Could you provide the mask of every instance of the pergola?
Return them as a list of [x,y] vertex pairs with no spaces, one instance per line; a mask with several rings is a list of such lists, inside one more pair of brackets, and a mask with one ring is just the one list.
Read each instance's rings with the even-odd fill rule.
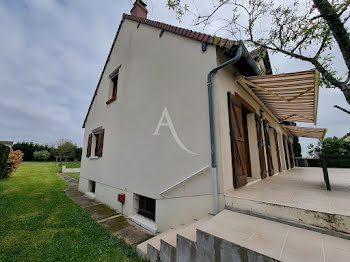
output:
[[[300,72],[281,74],[246,77],[245,76],[236,81],[245,89],[258,98],[261,102],[263,107],[269,110],[272,114],[280,123],[285,121],[292,122],[314,123],[316,126],[318,99],[320,73],[316,70],[309,70]],[[323,139],[327,130],[323,128],[317,128],[293,126],[283,125],[283,126],[291,135],[312,138]]]

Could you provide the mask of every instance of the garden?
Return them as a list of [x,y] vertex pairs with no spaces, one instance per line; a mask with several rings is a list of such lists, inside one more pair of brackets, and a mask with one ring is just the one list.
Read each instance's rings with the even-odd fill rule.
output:
[[[0,261],[141,261],[134,248],[128,245],[122,240],[111,235],[109,231],[92,219],[88,213],[69,199],[64,192],[68,184],[56,174],[61,170],[54,162],[35,162],[29,161],[19,164],[19,168],[9,177],[0,179],[0,197],[1,201],[0,216]],[[4,148],[0,145],[0,153],[4,152]]]

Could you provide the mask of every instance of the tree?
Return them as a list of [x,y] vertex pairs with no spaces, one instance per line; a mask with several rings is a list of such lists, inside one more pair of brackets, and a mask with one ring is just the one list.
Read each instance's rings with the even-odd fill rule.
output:
[[51,155],[49,151],[45,150],[41,150],[39,151],[35,151],[33,154],[35,160],[46,161],[50,158],[50,154]]
[[54,160],[53,155],[54,148],[52,146],[46,145],[35,144],[32,142],[21,142],[14,144],[12,147],[13,150],[19,150],[24,153],[23,160],[26,161],[31,161],[35,160],[34,157],[34,152],[37,151],[45,150],[51,153],[49,160]]
[[309,155],[312,157],[316,157],[320,154],[325,154],[346,155],[350,155],[350,141],[347,141],[342,138],[338,138],[334,136],[335,137],[328,137],[322,140],[319,140],[316,146],[312,144],[311,143],[308,147],[309,151]]
[[15,150],[10,149],[9,156],[8,154],[7,164],[5,172],[5,177],[8,177],[19,168],[19,164],[22,163],[23,159],[23,153],[19,150],[13,151]]
[[[232,0],[212,0],[213,6],[207,13],[200,13],[196,7],[187,4],[186,0],[167,0],[168,7],[176,12],[178,19],[187,13],[194,16],[195,25],[208,25],[218,21],[224,25],[220,28],[225,30],[235,37],[253,47],[263,47],[274,53],[279,52],[289,57],[302,60],[312,64],[321,74],[321,82],[325,87],[339,88],[344,94],[346,100],[350,105],[350,35],[347,26],[347,22],[350,17],[350,0],[334,0],[330,2],[326,0],[293,0],[289,1],[261,0],[250,0],[246,1]],[[332,67],[334,54],[333,49],[336,44],[339,48],[347,69],[347,76],[343,77],[337,68]],[[222,18],[222,10],[228,7],[233,9],[231,17]]]
[[302,157],[301,150],[301,146],[299,142],[299,138],[297,137],[293,137],[293,150],[296,158],[297,157]]
[[70,141],[69,140],[61,139],[57,141],[57,144],[56,155],[63,157],[66,156],[70,159],[68,160],[73,160],[76,158],[76,154],[77,146]]

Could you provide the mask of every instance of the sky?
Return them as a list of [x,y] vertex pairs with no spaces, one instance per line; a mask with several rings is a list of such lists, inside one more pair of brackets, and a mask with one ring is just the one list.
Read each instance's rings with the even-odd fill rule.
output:
[[[68,139],[82,146],[83,132],[82,125],[100,75],[123,13],[130,13],[132,1],[122,0],[0,0],[0,33],[2,37],[0,43],[0,140],[29,141],[40,143],[54,144],[60,138]],[[321,88],[320,94],[317,126],[328,128],[327,136],[341,136],[350,131],[349,116],[333,107],[334,103],[349,109],[342,93],[338,90]],[[167,8],[165,0],[144,1],[148,4],[148,18],[202,32],[203,27],[194,27],[192,17],[186,15],[180,24],[174,13]],[[312,69],[312,65],[276,54],[271,56],[271,61],[274,73],[282,73]],[[220,24],[214,24],[204,29],[205,33],[215,33]],[[334,61],[335,65],[339,65],[339,70],[345,70],[338,51],[338,53]],[[300,139],[304,153],[308,144],[318,140],[306,139]],[[199,8],[205,10],[211,7],[210,0],[200,2]],[[224,32],[218,32],[217,35],[226,36]],[[226,15],[230,15],[231,10],[226,10]],[[300,126],[314,126],[305,123]]]

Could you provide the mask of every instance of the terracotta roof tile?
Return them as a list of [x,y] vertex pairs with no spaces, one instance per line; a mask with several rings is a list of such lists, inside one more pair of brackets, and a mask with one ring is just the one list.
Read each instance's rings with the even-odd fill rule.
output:
[[123,18],[124,18],[138,22],[139,22],[171,32],[177,34],[181,35],[211,44],[212,44],[229,49],[234,45],[235,41],[230,40],[225,38],[221,38],[217,37],[214,42],[214,37],[211,35],[209,35],[182,28],[159,22],[126,14],[123,14]]
[[207,42],[208,38],[209,40],[209,35],[205,34],[205,35],[202,40],[203,42]]

